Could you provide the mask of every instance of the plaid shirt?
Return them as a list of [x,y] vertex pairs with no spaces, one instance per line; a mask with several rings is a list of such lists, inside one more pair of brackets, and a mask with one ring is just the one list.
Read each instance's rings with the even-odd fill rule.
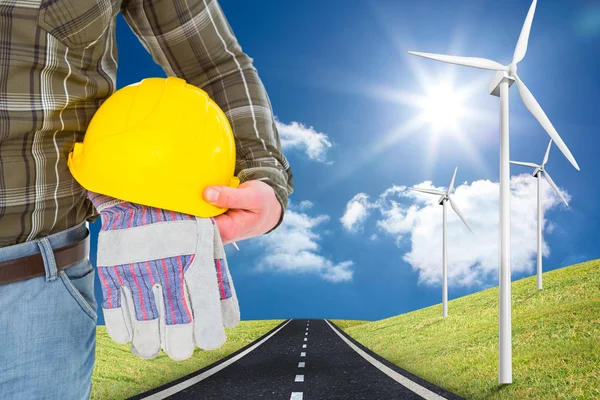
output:
[[89,122],[103,101],[115,91],[117,66],[116,17],[120,11],[130,27],[145,48],[169,76],[177,76],[204,90],[226,113],[235,134],[238,159],[235,172],[242,182],[250,179],[269,178],[264,181],[272,186],[284,211],[293,188],[292,172],[283,154],[269,99],[250,57],[243,52],[216,0],[0,0],[0,247],[21,243],[64,230],[86,220],[93,223],[99,216],[83,189],[71,175],[66,161],[75,141],[82,141]]

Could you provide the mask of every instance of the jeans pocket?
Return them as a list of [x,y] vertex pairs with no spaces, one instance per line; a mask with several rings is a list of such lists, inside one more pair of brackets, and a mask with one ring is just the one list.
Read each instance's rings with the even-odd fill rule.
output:
[[119,10],[114,0],[41,0],[38,18],[38,26],[46,31],[69,48],[80,49],[87,47],[102,39],[111,21]]
[[66,289],[72,298],[87,315],[95,322],[97,321],[97,304],[94,293],[94,269],[88,257],[87,259],[83,262],[60,272],[60,277]]

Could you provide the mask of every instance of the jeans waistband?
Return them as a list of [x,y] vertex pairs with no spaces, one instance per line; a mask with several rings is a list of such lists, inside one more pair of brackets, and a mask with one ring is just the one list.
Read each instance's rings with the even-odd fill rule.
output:
[[0,262],[6,261],[41,253],[40,248],[41,242],[47,242],[53,250],[79,241],[85,238],[88,230],[85,220],[80,223],[66,230],[52,234],[40,239],[36,239],[10,246],[0,248]]

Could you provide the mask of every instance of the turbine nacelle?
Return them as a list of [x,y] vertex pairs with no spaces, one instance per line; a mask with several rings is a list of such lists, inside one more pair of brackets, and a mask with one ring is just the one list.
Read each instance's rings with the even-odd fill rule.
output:
[[517,76],[517,63],[511,63],[511,64],[507,66],[507,71],[510,77],[513,78],[516,76]]
[[535,168],[533,174],[534,177],[538,178],[542,173],[546,180],[557,194],[562,201],[568,206],[568,203],[564,197],[559,190],[557,186],[554,182],[545,168],[545,164],[548,162],[550,149],[552,144],[552,140],[550,140],[541,166],[530,162],[510,161],[511,164],[518,165]]
[[458,167],[456,167],[449,185],[447,190],[445,192],[440,190],[434,189],[427,189],[421,188],[409,187],[411,190],[419,192],[428,194],[439,195],[438,203],[443,206],[445,201],[449,202],[451,207],[458,216],[467,227],[472,234],[473,232],[471,228],[453,200],[450,194],[454,187],[455,179]]
[[566,145],[557,132],[539,104],[533,96],[525,84],[519,77],[517,73],[517,65],[525,56],[527,49],[530,31],[537,2],[537,0],[534,0],[531,5],[520,34],[513,56],[511,64],[505,66],[495,61],[482,58],[470,57],[453,56],[438,54],[409,51],[410,54],[432,59],[443,62],[448,63],[482,69],[498,71],[490,83],[490,93],[499,96],[499,90],[497,86],[505,79],[509,79],[509,86],[514,82],[516,82],[519,94],[525,106],[534,117],[542,126],[547,133],[561,151],[573,166],[578,170],[580,169],[575,159]]
[[510,76],[508,72],[504,71],[498,71],[491,80],[488,85],[488,91],[492,96],[500,97],[500,85],[505,79],[507,82],[510,88],[516,80]]

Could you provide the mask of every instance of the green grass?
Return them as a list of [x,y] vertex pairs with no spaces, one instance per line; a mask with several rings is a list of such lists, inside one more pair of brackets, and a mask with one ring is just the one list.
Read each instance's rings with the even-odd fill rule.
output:
[[468,399],[600,399],[600,259],[543,273],[544,289],[537,291],[535,275],[512,283],[513,354],[513,384],[498,386],[497,373],[498,341],[498,287],[449,301],[449,317],[441,318],[441,304],[379,321],[356,324],[352,321],[333,321],[351,336],[370,349],[398,366]]
[[357,320],[330,320],[333,322],[340,328],[346,330],[344,329],[367,323],[369,323],[369,321]]
[[223,358],[256,340],[282,322],[282,320],[267,320],[263,321],[241,321],[237,327],[230,329],[226,329],[227,341],[221,348],[211,351],[202,351],[198,347],[190,359],[178,362],[172,360],[162,351],[155,359],[147,360],[136,357],[130,352],[130,345],[119,345],[112,341],[108,335],[104,326],[97,326],[97,337],[96,362],[94,369],[91,400],[118,400],[127,398],[170,382],[211,364]]

